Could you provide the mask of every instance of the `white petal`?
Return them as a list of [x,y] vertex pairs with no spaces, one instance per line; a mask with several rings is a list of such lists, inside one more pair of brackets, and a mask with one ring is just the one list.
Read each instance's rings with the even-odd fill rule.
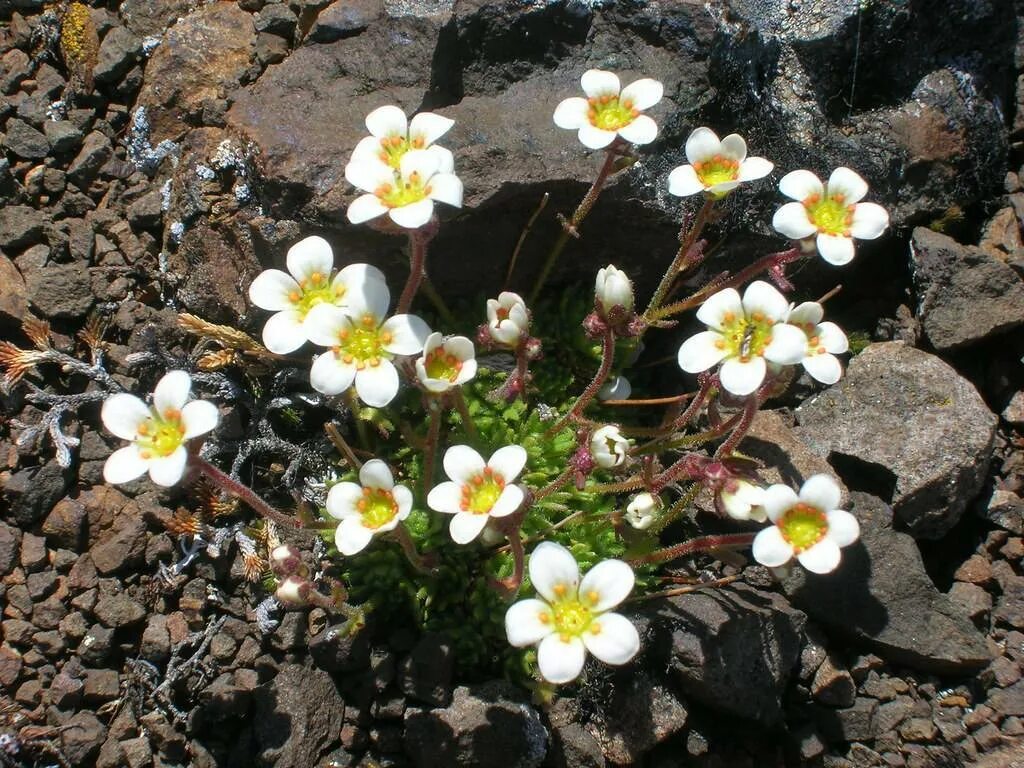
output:
[[347,217],[352,224],[359,224],[388,213],[388,209],[375,194],[364,194],[354,200],[349,206],[346,213]]
[[186,467],[188,455],[184,446],[179,446],[168,456],[151,459],[148,465],[149,476],[154,483],[163,487],[171,487],[181,480]]
[[630,102],[632,108],[642,111],[650,108],[660,101],[664,92],[664,87],[662,83],[651,78],[642,78],[623,88],[620,94],[620,103]]
[[847,205],[858,203],[867,194],[868,186],[865,180],[849,168],[843,167],[838,167],[831,174],[827,184],[827,194],[831,199],[842,195],[842,202]]
[[457,208],[461,208],[463,200],[464,189],[462,181],[453,173],[437,173],[430,179],[429,186],[430,191],[427,197],[447,204]]
[[368,136],[361,139],[357,144],[352,153],[350,163],[385,162],[382,158],[383,149],[380,138],[373,136]]
[[735,318],[743,315],[744,306],[739,294],[734,288],[727,288],[715,293],[706,300],[696,312],[697,319],[712,329],[722,330],[726,316],[731,315]]
[[101,409],[101,419],[105,428],[114,435],[120,438],[128,440],[135,440],[138,436],[138,427],[152,416],[151,411],[142,400],[135,396],[127,393],[118,393],[106,398]]
[[460,511],[452,518],[449,529],[452,540],[456,543],[462,545],[468,544],[477,538],[489,520],[488,514],[476,514]]
[[564,100],[558,104],[553,115],[553,121],[559,128],[575,130],[589,123],[589,105],[586,99],[578,97],[573,97]]
[[620,559],[603,560],[594,566],[583,576],[579,589],[579,598],[591,611],[602,613],[620,604],[631,592],[635,583],[635,576],[632,568]]
[[803,367],[811,377],[822,384],[831,385],[839,381],[842,375],[842,367],[839,361],[834,355],[827,353],[809,355],[802,360]]
[[445,350],[455,355],[462,363],[471,362],[475,356],[475,349],[473,343],[467,337],[461,336],[453,336],[444,343]]
[[821,321],[825,312],[822,305],[816,302],[806,301],[791,309],[787,318],[787,322],[801,327],[810,326],[813,330]]
[[747,155],[747,146],[745,140],[738,134],[733,133],[721,139],[720,153],[724,156],[728,158],[739,162],[742,166]]
[[[393,168],[378,159],[368,159],[364,160],[348,162],[345,168],[345,178],[349,183],[365,192],[374,193],[381,187],[396,184],[396,175]],[[350,212],[349,216],[351,221],[352,217]]]
[[779,181],[779,189],[782,194],[796,201],[803,201],[812,196],[823,197],[824,193],[824,186],[816,175],[806,170],[797,170],[787,174]]
[[349,316],[344,310],[332,304],[317,304],[310,310],[301,326],[300,334],[315,344],[325,347],[332,347],[339,344],[341,331],[348,328],[351,323]]
[[818,234],[816,241],[817,249],[824,260],[834,265],[840,266],[849,263],[855,255],[854,243],[850,237],[822,234]]
[[126,483],[134,480],[141,476],[148,468],[149,460],[143,459],[137,446],[133,444],[119,449],[109,456],[104,465],[103,475],[105,482],[112,484]]
[[682,165],[673,169],[670,173],[668,179],[668,189],[670,194],[681,197],[699,193],[705,191],[705,186],[698,176],[692,165]]
[[596,69],[592,69],[585,72],[581,77],[581,85],[588,98],[594,98],[607,95],[616,96],[620,94],[621,86],[619,78],[614,73]]
[[359,397],[363,402],[372,407],[383,407],[389,404],[397,394],[399,387],[399,378],[397,370],[390,361],[381,359],[377,366],[369,366],[355,373],[355,388]]
[[653,119],[646,115],[641,114],[633,119],[630,123],[624,126],[618,130],[618,135],[630,143],[637,145],[643,145],[653,142],[657,136],[658,130],[657,124]]
[[[390,293],[385,280],[368,279],[355,289],[349,291],[346,295],[347,308],[346,313],[356,321],[360,321],[365,314],[371,314],[380,324],[386,315],[390,302]],[[316,311],[316,306],[311,312]]]
[[833,322],[827,321],[817,325],[815,331],[818,337],[820,344],[829,352],[833,354],[840,354],[848,351],[849,347],[848,339],[843,331]]
[[505,617],[505,625],[508,642],[514,647],[522,648],[536,644],[554,631],[552,611],[548,604],[538,599],[527,599],[514,603],[507,611]]
[[536,591],[550,603],[567,596],[576,595],[580,579],[579,569],[575,559],[567,548],[553,542],[541,542],[530,555],[528,567],[531,583]]
[[365,284],[372,281],[383,283],[386,287],[386,280],[384,275],[377,267],[363,263],[354,263],[346,266],[339,271],[332,281],[332,287],[344,286],[344,293],[364,291]]
[[789,304],[784,295],[768,282],[758,280],[751,283],[744,292],[742,302],[743,308],[748,316],[754,313],[759,312],[774,321],[782,320],[789,311]]
[[155,387],[153,398],[153,407],[159,414],[163,415],[170,411],[180,411],[187,401],[191,390],[191,377],[186,371],[170,371],[162,377]]
[[392,354],[408,355],[417,354],[423,350],[425,341],[430,334],[430,329],[424,320],[417,316],[409,314],[400,314],[389,318],[381,327],[380,332],[391,334],[391,341],[383,347]]
[[598,400],[628,400],[632,391],[631,385],[627,378],[618,374],[605,383],[600,389],[597,394]]
[[339,520],[358,514],[357,503],[363,498],[362,487],[358,484],[351,482],[338,482],[329,489],[326,504],[327,513]]
[[742,182],[750,181],[760,179],[770,174],[774,169],[774,164],[766,159],[761,157],[748,157],[740,166],[737,179]]
[[219,421],[219,412],[216,405],[208,401],[200,400],[195,400],[186,404],[181,411],[181,421],[184,428],[184,439],[190,439],[211,431],[216,427]]
[[578,677],[582,670],[586,654],[583,642],[577,637],[571,637],[564,642],[556,632],[544,638],[540,643],[538,648],[537,659],[539,670],[544,679],[553,684],[562,684],[570,682]]
[[373,535],[373,531],[362,524],[360,517],[352,516],[342,520],[336,529],[335,542],[338,549],[343,555],[350,556],[362,551],[371,542]]
[[427,197],[425,199],[406,205],[389,209],[388,214],[392,221],[402,227],[409,229],[416,229],[423,226],[429,222],[433,214],[434,201]]
[[260,273],[249,286],[248,294],[251,302],[260,308],[272,311],[279,311],[293,308],[290,294],[299,292],[299,287],[296,281],[288,274],[280,270],[270,269]]
[[478,365],[475,359],[464,360],[453,384],[456,385],[461,385],[473,379],[476,375],[478,369]]
[[725,361],[720,371],[720,377],[722,385],[728,392],[740,396],[751,394],[760,386],[764,379],[766,371],[766,364],[763,357],[754,357],[746,363],[741,362],[738,358],[732,358]]
[[392,490],[393,497],[398,507],[398,511],[395,517],[395,522],[404,520],[408,517],[411,511],[414,499],[412,493],[409,488],[403,485],[395,485]]
[[779,518],[800,501],[799,497],[793,489],[783,484],[774,484],[765,489],[762,504],[768,517],[772,522],[776,522]]
[[752,555],[757,562],[771,568],[778,567],[790,561],[793,556],[793,548],[783,537],[777,526],[773,525],[762,530],[755,536],[752,546]]
[[771,334],[771,341],[763,351],[764,358],[780,365],[794,365],[801,362],[806,357],[808,340],[805,332],[796,326],[785,323],[779,323],[773,326]]
[[447,132],[454,124],[454,120],[432,112],[423,112],[415,115],[409,123],[408,135],[411,142],[422,138],[424,148],[431,145]]
[[803,567],[814,573],[823,574],[833,571],[839,564],[841,557],[840,548],[834,541],[827,537],[797,556],[798,560]]
[[310,236],[292,246],[287,253],[286,262],[288,270],[297,282],[307,278],[316,272],[325,279],[330,276],[334,266],[334,256],[330,245],[324,238],[317,236]]
[[721,334],[715,331],[704,331],[689,338],[682,344],[678,352],[677,359],[680,368],[689,373],[698,373],[709,369],[725,358],[728,353],[724,346],[717,346],[722,340]]
[[448,448],[443,458],[443,467],[449,478],[457,483],[465,484],[470,481],[473,477],[482,473],[486,466],[485,461],[479,453],[467,445],[455,445]]
[[386,462],[379,459],[372,459],[365,463],[359,472],[359,478],[360,482],[363,487],[377,488],[390,491],[394,486],[394,481],[392,473]]
[[408,128],[407,118],[403,110],[393,105],[385,105],[374,110],[368,114],[365,120],[366,127],[373,136],[380,138],[395,136],[406,137]]
[[[617,613],[606,613],[595,618],[588,630],[583,633],[582,640],[587,650],[602,662],[612,665],[622,665],[631,660],[640,649],[640,639],[636,628],[628,619]],[[594,629],[599,630],[595,634]]]
[[739,186],[741,182],[739,181],[726,181],[714,184],[707,188],[707,192],[714,196],[720,197],[731,191]]
[[310,377],[311,386],[317,391],[327,395],[336,395],[342,393],[352,385],[356,372],[355,366],[341,362],[332,351],[327,351],[316,358],[311,366]]
[[732,490],[723,489],[720,494],[722,505],[727,513],[735,519],[744,520],[751,519],[752,508],[761,506],[764,496],[764,489],[760,488],[745,480],[735,480]]
[[841,492],[836,482],[829,476],[825,474],[816,474],[807,479],[802,486],[799,493],[800,501],[812,505],[823,512],[838,509],[841,497]]
[[436,486],[428,493],[427,504],[431,510],[448,514],[456,514],[461,511],[462,487],[460,483],[445,481]]
[[439,160],[436,154],[423,150],[408,150],[400,159],[400,172],[403,179],[408,180],[416,173],[424,183],[436,174],[439,169]]
[[490,516],[496,518],[504,517],[517,511],[523,502],[525,495],[521,488],[517,485],[512,484],[505,487],[489,511]]
[[288,354],[300,348],[307,341],[307,330],[298,310],[287,309],[275,313],[267,320],[262,331],[262,340],[267,349],[276,354]]
[[685,153],[690,164],[700,163],[710,159],[721,152],[721,143],[714,131],[706,127],[699,127],[691,133],[686,142]]
[[889,225],[889,216],[887,212],[882,206],[872,203],[858,203],[855,207],[852,221],[850,227],[850,232],[853,237],[859,239],[875,239],[881,235]]
[[494,452],[488,461],[487,466],[504,479],[505,483],[511,483],[517,478],[525,466],[527,459],[527,451],[519,445],[509,445],[501,448]]
[[605,147],[612,143],[618,134],[614,131],[600,129],[587,122],[578,129],[578,140],[585,146],[591,149],[600,149]]
[[816,225],[811,222],[807,214],[807,210],[803,204],[798,202],[793,202],[785,204],[774,213],[772,224],[774,229],[787,237],[797,240],[808,237],[818,231]]
[[858,539],[860,530],[859,523],[855,516],[844,510],[834,509],[827,512],[828,528],[827,536],[835,542],[838,546],[843,547],[850,545]]
[[432,145],[427,147],[426,151],[431,152],[437,159],[439,174],[449,174],[454,172],[454,157],[451,151],[438,145]]

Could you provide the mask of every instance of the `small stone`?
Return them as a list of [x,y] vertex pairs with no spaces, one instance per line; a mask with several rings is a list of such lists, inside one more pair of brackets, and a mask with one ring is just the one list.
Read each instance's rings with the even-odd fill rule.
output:
[[79,712],[70,718],[60,730],[60,741],[63,754],[73,765],[87,765],[98,752],[106,736],[106,727],[90,712]]
[[293,33],[298,20],[294,12],[285,4],[273,4],[265,7],[255,15],[255,27],[258,32],[277,35],[283,38],[290,38]]
[[87,514],[84,506],[76,500],[66,497],[57,503],[43,522],[42,529],[48,540],[55,546],[76,551],[80,551],[84,542]]
[[45,538],[29,533],[25,533],[22,539],[20,561],[23,568],[27,571],[34,571],[43,567],[47,562],[47,552]]
[[103,165],[110,159],[112,152],[110,140],[106,135],[98,131],[93,131],[86,136],[83,142],[81,150],[69,166],[67,170],[69,180],[81,189],[86,189],[88,185],[95,177]]
[[50,150],[50,143],[44,134],[21,120],[13,119],[8,122],[6,135],[4,139],[4,146],[15,155],[23,159],[41,159],[46,157]]
[[1018,681],[1021,677],[1021,670],[1017,664],[1005,656],[995,658],[990,667],[997,685],[1002,688],[1007,687]]
[[132,203],[128,209],[128,219],[134,228],[145,228],[159,226],[163,216],[162,205],[162,197],[159,189],[155,189],[143,195]]
[[938,734],[938,730],[932,720],[924,718],[910,718],[901,724],[898,730],[900,735],[904,740],[921,743],[925,743],[933,741]]
[[427,632],[421,639],[402,663],[399,675],[399,685],[404,694],[412,699],[438,707],[446,707],[451,698],[451,685],[454,663],[452,648],[443,636]]
[[1006,735],[1015,736],[1024,735],[1024,721],[1020,718],[1016,716],[1011,716],[1004,719],[1000,726],[1001,731]]
[[1024,681],[1018,681],[1010,686],[997,691],[990,696],[987,702],[988,707],[1004,716],[1024,716]]
[[153,762],[153,753],[149,741],[146,735],[134,738],[120,741],[120,746],[127,768],[149,768]]
[[853,705],[856,698],[856,686],[851,675],[842,664],[832,656],[828,656],[818,669],[811,686],[812,695],[817,700],[826,705],[837,707],[849,707]]
[[114,699],[118,697],[120,689],[120,677],[117,671],[109,669],[87,669],[85,673],[83,693],[87,704],[95,706]]
[[1013,426],[1019,427],[1024,426],[1024,390],[1018,390],[1012,397],[1001,413],[1003,419]]
[[342,727],[345,705],[330,675],[322,670],[305,668],[296,664],[285,664],[269,682],[253,691],[253,709],[251,722],[260,764],[299,768],[316,765],[325,748],[337,741]]
[[874,726],[876,733],[882,734],[894,729],[914,712],[915,702],[910,696],[899,696],[898,698],[880,705],[875,714]]
[[978,585],[962,582],[955,582],[948,594],[951,601],[962,608],[967,616],[977,623],[985,621],[990,614],[993,604],[992,596],[984,589]]
[[72,319],[84,317],[92,307],[94,302],[88,265],[80,261],[63,264],[52,264],[45,269],[30,273],[26,282],[29,297],[32,304],[43,316],[56,319]]
[[320,43],[329,43],[358,32],[368,26],[385,13],[383,0],[336,0],[328,7],[321,11],[309,33],[309,40]]
[[994,710],[986,704],[982,704],[967,712],[964,717],[964,724],[971,732],[975,731],[993,719],[995,714]]
[[1024,500],[1017,494],[1008,490],[995,488],[987,504],[981,511],[981,515],[993,523],[1007,530],[1019,535],[1024,533]]
[[140,622],[147,615],[144,607],[124,594],[104,595],[99,596],[95,609],[96,618],[105,626],[116,629]]
[[265,33],[261,33],[257,36],[256,43],[256,54],[259,61],[265,66],[278,63],[282,61],[287,57],[289,49],[289,42],[283,38],[273,34]]
[[47,696],[51,704],[61,709],[69,710],[77,709],[82,699],[83,684],[81,680],[62,671],[54,677],[50,684]]
[[[22,654],[12,647],[6,641],[0,645],[0,686],[7,690],[11,690],[19,679],[23,666],[23,659]],[[6,632],[6,622],[4,622],[4,628]]]
[[987,752],[996,749],[1003,744],[1004,739],[997,726],[992,723],[987,723],[972,734],[972,735],[980,750]]
[[102,83],[116,82],[133,67],[141,51],[141,40],[128,29],[119,25],[107,32],[102,41],[98,54],[96,65],[93,70],[96,81]]
[[77,652],[83,663],[89,666],[101,666],[106,660],[111,650],[113,642],[113,630],[99,625],[93,625],[79,644]]
[[5,205],[0,207],[0,247],[10,252],[39,241],[48,218],[46,213],[27,206],[17,205]]
[[47,120],[43,125],[43,131],[50,144],[52,153],[59,155],[71,152],[80,146],[83,138],[83,132],[70,121],[64,120],[55,121]]
[[973,555],[957,569],[954,575],[954,580],[976,584],[983,587],[988,586],[992,583],[992,574],[990,561],[986,558],[980,555]]

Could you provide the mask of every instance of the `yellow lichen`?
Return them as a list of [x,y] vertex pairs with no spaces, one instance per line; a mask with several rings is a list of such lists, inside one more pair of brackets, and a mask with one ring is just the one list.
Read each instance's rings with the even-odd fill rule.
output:
[[61,20],[60,47],[64,62],[73,85],[77,86],[85,92],[90,92],[93,87],[93,74],[97,61],[100,42],[96,28],[88,7],[82,3],[72,2],[68,6]]

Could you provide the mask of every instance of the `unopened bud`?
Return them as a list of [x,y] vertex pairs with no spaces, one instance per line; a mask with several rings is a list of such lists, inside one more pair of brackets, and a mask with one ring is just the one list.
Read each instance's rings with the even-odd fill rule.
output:
[[625,316],[631,315],[634,307],[633,283],[624,272],[611,265],[599,270],[597,276],[595,286],[595,306],[606,320],[612,315],[614,308],[620,307]]
[[516,347],[524,335],[528,334],[530,322],[529,315],[525,302],[518,294],[506,291],[501,293],[497,299],[488,299],[487,305],[488,329],[493,340],[510,347]]
[[630,525],[639,530],[644,530],[650,527],[656,520],[662,509],[662,504],[659,498],[649,493],[643,492],[634,497],[627,506],[625,518]]
[[273,572],[279,576],[288,576],[296,574],[304,569],[299,551],[294,547],[290,545],[281,545],[274,548],[270,554],[270,565]]
[[308,597],[312,587],[310,583],[304,579],[294,576],[290,576],[280,582],[275,592],[276,599],[283,605],[287,607],[305,607],[309,605],[308,601]]
[[621,433],[618,427],[614,425],[605,425],[596,430],[591,437],[589,445],[591,457],[597,466],[604,469],[619,467],[624,464],[629,446],[629,442]]

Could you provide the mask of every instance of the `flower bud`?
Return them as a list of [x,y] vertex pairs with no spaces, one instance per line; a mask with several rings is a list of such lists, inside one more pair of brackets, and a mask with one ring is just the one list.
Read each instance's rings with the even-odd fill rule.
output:
[[272,550],[270,554],[270,565],[272,570],[276,575],[283,576],[289,576],[298,573],[303,567],[300,554],[296,548],[290,545],[279,545]]
[[629,441],[623,437],[618,427],[614,425],[604,425],[594,432],[590,440],[590,454],[595,464],[600,468],[607,469],[621,466],[625,461],[627,452],[629,448]]
[[487,304],[488,328],[493,341],[512,347],[517,346],[522,337],[528,333],[529,327],[529,315],[525,302],[518,294],[506,291],[501,293],[497,299],[488,299]]
[[600,389],[597,394],[598,400],[624,400],[630,397],[632,390],[630,382],[625,377],[620,375],[608,380]]
[[604,318],[609,318],[615,307],[621,307],[625,316],[632,314],[634,306],[633,284],[625,273],[612,265],[600,269],[597,274],[595,289],[596,307]]
[[721,506],[729,516],[737,520],[763,522],[767,519],[766,513],[761,505],[765,494],[763,489],[745,480],[733,478],[725,482],[718,494]]
[[308,596],[312,588],[311,584],[304,579],[294,576],[290,576],[280,582],[275,592],[276,599],[283,605],[287,607],[306,607],[309,605],[308,600]]
[[649,493],[645,492],[639,494],[632,499],[627,506],[625,518],[630,525],[639,530],[644,530],[650,527],[656,520],[662,508],[661,500]]

